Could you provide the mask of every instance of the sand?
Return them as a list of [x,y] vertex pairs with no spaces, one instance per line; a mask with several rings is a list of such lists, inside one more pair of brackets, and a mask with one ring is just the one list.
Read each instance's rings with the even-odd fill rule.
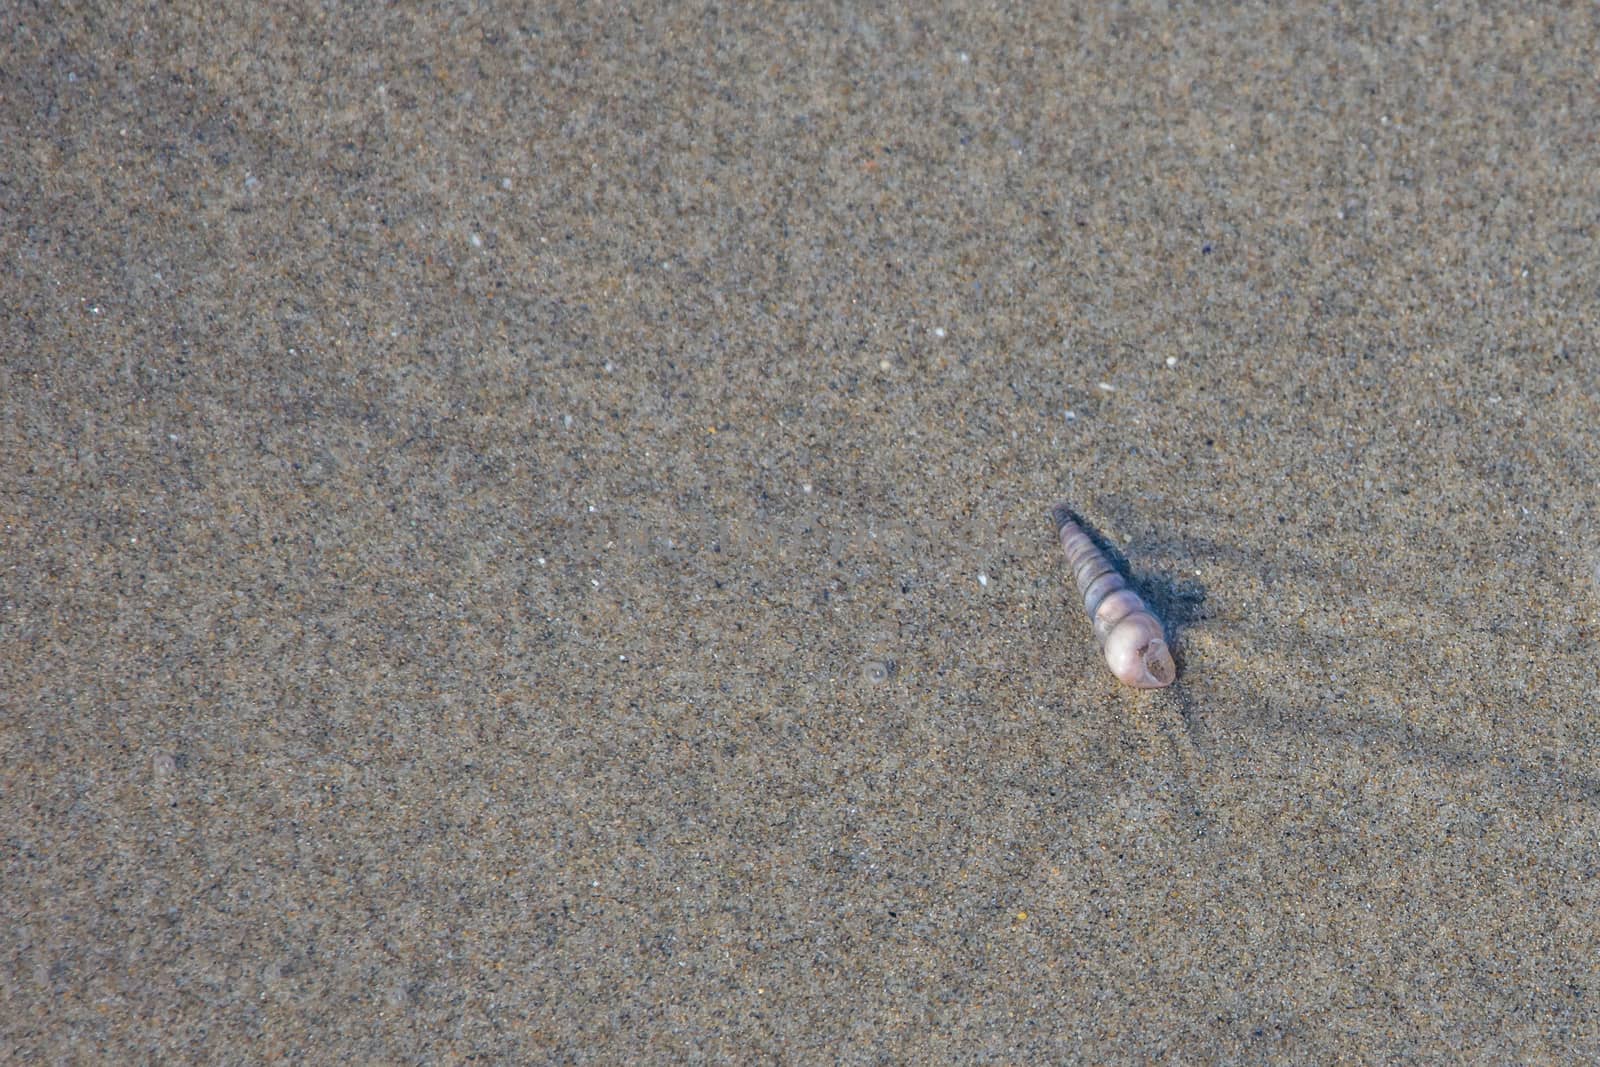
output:
[[[283,11],[222,5],[13,6],[0,33],[0,876],[0,1048],[18,1062],[1580,1062],[1600,1053],[1599,355],[1595,352],[1600,145],[1594,8],[1092,5],[1038,9],[475,5]],[[1173,632],[1182,671],[1173,689],[1138,694],[1110,678],[1071,590],[1047,516],[1063,500],[1090,522]]]

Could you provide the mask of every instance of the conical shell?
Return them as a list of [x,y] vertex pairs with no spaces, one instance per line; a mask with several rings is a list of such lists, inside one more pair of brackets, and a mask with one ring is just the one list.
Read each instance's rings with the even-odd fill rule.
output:
[[1137,688],[1163,688],[1176,679],[1176,668],[1160,622],[1079,524],[1065,505],[1059,505],[1051,512],[1058,528],[1060,540],[1097,639],[1113,673],[1121,682]]

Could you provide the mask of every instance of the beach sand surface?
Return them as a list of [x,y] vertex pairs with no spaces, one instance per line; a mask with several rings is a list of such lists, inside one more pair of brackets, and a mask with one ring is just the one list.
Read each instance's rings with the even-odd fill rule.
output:
[[[1600,1054],[1600,582],[1596,204],[1600,204],[1599,15],[1591,4],[1486,11],[1475,5],[830,5],[246,5],[13,5],[0,32],[0,984],[0,1048],[18,1063],[1582,1062]],[[1067,501],[1165,621],[1180,656],[1177,685],[1145,694],[1116,685],[1095,647],[1048,517]]]

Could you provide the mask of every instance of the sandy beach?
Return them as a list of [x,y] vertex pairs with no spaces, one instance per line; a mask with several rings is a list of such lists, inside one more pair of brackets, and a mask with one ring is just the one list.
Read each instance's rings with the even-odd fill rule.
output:
[[[1593,6],[1353,5],[687,5],[254,6],[20,5],[0,23],[0,1058],[18,1063],[1584,1063],[1600,1056],[1600,354],[1597,350],[1600,15]],[[1119,686],[1097,649],[1049,517],[1068,502],[1168,627],[1180,674],[1168,690]]]

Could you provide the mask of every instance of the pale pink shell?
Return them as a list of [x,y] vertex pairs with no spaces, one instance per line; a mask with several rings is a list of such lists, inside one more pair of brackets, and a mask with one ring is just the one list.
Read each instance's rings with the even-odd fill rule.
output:
[[1159,620],[1073,518],[1066,505],[1060,505],[1052,512],[1059,529],[1060,540],[1094,630],[1112,672],[1121,682],[1137,688],[1154,689],[1170,685],[1176,679],[1176,667]]

